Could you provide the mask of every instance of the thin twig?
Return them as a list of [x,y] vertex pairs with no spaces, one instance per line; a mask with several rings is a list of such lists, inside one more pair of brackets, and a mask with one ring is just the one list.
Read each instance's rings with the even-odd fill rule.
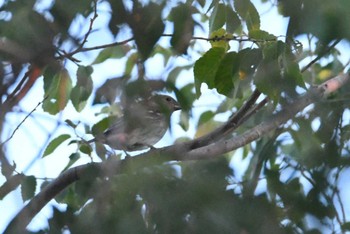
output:
[[1,147],[13,138],[15,134],[19,129],[21,126],[27,119],[31,114],[35,112],[38,107],[49,97],[47,96],[35,106],[25,117],[16,127],[13,131],[9,138],[4,141],[5,142],[0,143],[0,147]]
[[83,40],[77,48],[72,52],[70,53],[75,54],[81,51],[88,40],[88,38],[90,34],[92,31],[94,22],[97,18],[98,17],[97,10],[97,0],[93,1],[94,5],[94,13],[92,17],[91,19],[90,17],[90,23],[89,28],[86,34],[85,35]]
[[104,49],[110,47],[112,47],[125,44],[129,42],[134,40],[134,38],[132,36],[131,38],[121,41],[108,44],[106,44],[98,46],[83,48],[78,51],[68,52],[70,53],[64,53],[64,55],[58,56],[58,59],[60,59],[73,56],[75,54],[81,52],[85,52],[95,50]]
[[304,67],[301,70],[302,74],[304,72],[320,59],[328,53],[330,52],[330,50],[334,48],[341,40],[342,39],[337,39],[339,40],[334,41],[331,45],[324,50],[322,51],[324,52],[318,53],[320,54],[311,61]]

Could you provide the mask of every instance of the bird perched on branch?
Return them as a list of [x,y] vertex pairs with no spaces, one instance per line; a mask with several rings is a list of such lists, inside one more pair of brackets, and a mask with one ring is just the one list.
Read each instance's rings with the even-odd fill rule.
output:
[[118,150],[131,151],[135,151],[145,149],[151,147],[163,137],[169,127],[170,117],[173,112],[181,109],[179,103],[171,97],[167,95],[163,95],[155,94],[157,95],[152,95],[145,99],[143,97],[130,102],[124,107],[124,115],[118,119],[116,121],[113,125],[102,134],[87,142],[98,142],[109,145],[111,147]]

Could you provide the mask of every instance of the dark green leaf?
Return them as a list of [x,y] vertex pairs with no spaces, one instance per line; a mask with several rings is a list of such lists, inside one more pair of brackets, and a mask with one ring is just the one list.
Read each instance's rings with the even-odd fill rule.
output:
[[241,26],[241,22],[236,12],[232,9],[231,5],[226,5],[226,30],[227,32],[232,34]]
[[59,146],[65,141],[70,138],[70,135],[68,134],[63,134],[57,137],[52,140],[51,141],[46,148],[43,154],[43,158],[44,157],[54,152],[55,149]]
[[105,118],[93,125],[92,129],[91,130],[94,136],[99,136],[97,135],[101,134],[107,129],[114,124],[117,118],[116,116],[110,116]]
[[202,83],[206,83],[207,84],[209,88],[215,88],[215,78],[216,74],[221,62],[225,55],[225,49],[220,47],[215,47],[213,48],[212,48],[204,54],[201,58],[197,60],[194,66],[194,71],[195,85],[196,93],[197,97],[199,97],[201,93],[200,91],[200,87]]
[[100,52],[92,64],[93,65],[102,63],[108,59],[116,59],[123,58],[130,50],[131,49],[129,45],[125,44],[126,45],[120,45],[106,48],[101,51]]
[[211,33],[221,28],[222,28],[226,21],[226,6],[223,4],[222,3],[215,5],[215,6],[211,15],[210,14],[209,23],[209,33]]
[[205,111],[207,112],[203,112],[200,117],[197,124],[197,128],[201,125],[207,122],[208,121],[210,121],[215,116],[214,112],[210,111]]
[[152,2],[150,2],[145,6],[141,6],[141,4],[137,2],[134,2],[133,10],[132,14],[129,18],[129,24],[132,30],[135,40],[137,46],[143,60],[146,60],[152,52],[154,46],[161,36],[164,30],[165,26],[161,17],[162,11],[163,6]]
[[21,192],[23,201],[25,201],[30,199],[33,197],[34,197],[36,186],[36,178],[33,176],[26,176],[22,179],[21,184]]
[[346,231],[350,231],[350,222],[344,222],[346,223],[342,224],[342,226],[341,226],[343,231],[346,232]]
[[69,157],[69,161],[68,163],[63,170],[64,171],[68,169],[80,158],[80,154],[78,153],[72,153]]
[[177,7],[173,8],[170,14],[170,18],[174,23],[174,32],[172,37],[170,41],[171,45],[178,54],[185,54],[187,53],[187,49],[192,38],[194,29],[194,21],[192,17],[192,8],[190,5],[186,4],[179,4]]
[[217,72],[215,76],[215,87],[219,93],[220,93],[229,97],[232,96],[233,89],[234,87],[234,83],[235,79],[238,79],[239,60],[236,52],[230,52],[225,55],[220,64],[218,68]]
[[91,156],[92,151],[92,147],[88,144],[81,144],[79,148],[79,150],[83,153],[88,155]]
[[88,66],[87,67],[81,66],[80,65],[77,71],[77,82],[76,86],[72,89],[71,96],[71,100],[75,108],[79,113],[85,107],[87,100],[90,96],[92,91],[93,86],[93,82],[91,76],[91,75],[93,71],[92,67]]

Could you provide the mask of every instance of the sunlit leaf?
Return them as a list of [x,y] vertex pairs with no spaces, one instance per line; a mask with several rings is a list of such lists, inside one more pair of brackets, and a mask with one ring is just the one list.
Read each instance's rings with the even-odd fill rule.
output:
[[252,4],[250,0],[235,0],[234,2],[234,6],[237,12],[240,16],[242,18],[243,18],[247,25],[249,31],[254,30],[256,30],[260,28],[260,16],[254,5]]
[[226,21],[226,16],[225,5],[221,3],[220,3],[216,5],[215,6],[212,13],[209,18],[209,32],[211,33],[221,28],[222,28]]
[[42,106],[43,110],[53,115],[58,113],[59,111],[63,110],[68,102],[71,92],[72,86],[72,82],[67,70],[63,69],[55,73],[45,71],[44,76],[44,86],[45,96],[47,97],[44,101]]

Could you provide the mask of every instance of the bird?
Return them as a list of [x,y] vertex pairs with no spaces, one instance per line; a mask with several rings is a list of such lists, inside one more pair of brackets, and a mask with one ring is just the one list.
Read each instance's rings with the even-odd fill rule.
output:
[[171,96],[158,94],[154,94],[146,98],[136,98],[135,100],[128,102],[125,106],[123,115],[119,118],[102,134],[98,135],[93,139],[89,140],[88,143],[99,142],[107,145],[116,150],[131,151],[136,151],[151,148],[164,136],[170,125],[170,118],[173,112],[181,109],[180,104],[173,98]]

